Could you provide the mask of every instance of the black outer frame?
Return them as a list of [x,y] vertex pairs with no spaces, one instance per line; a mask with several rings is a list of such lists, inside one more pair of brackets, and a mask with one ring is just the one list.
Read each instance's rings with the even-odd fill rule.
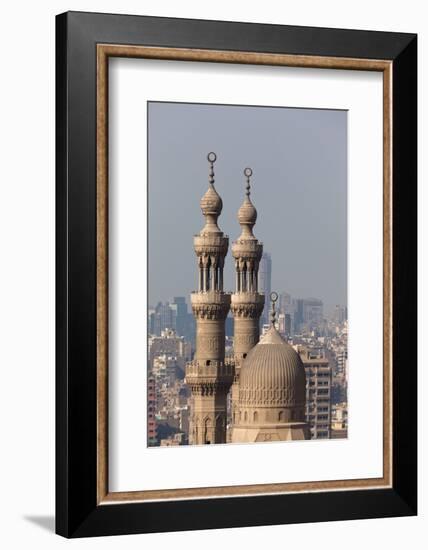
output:
[[[56,304],[56,533],[66,537],[75,537],[341,520],[415,515],[417,511],[417,359],[416,343],[417,227],[417,35],[411,34],[301,27],[73,12],[56,16]],[[393,422],[393,488],[155,502],[97,505],[96,358],[96,43],[156,46],[375,59],[393,61]]]

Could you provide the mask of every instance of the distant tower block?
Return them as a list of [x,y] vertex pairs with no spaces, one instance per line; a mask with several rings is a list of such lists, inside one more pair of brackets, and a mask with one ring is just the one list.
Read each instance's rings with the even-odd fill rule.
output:
[[196,320],[196,353],[193,361],[186,365],[186,381],[191,390],[193,402],[189,434],[189,444],[210,444],[226,442],[227,395],[234,378],[234,367],[232,363],[225,364],[225,321],[230,308],[231,296],[223,291],[223,275],[224,261],[228,248],[228,239],[218,227],[217,220],[222,210],[222,201],[214,186],[214,174],[213,165],[217,156],[213,153],[209,153],[208,160],[210,164],[209,187],[200,203],[202,212],[205,218],[205,225],[199,234],[194,237],[194,248],[197,256],[198,276],[198,291],[191,294],[192,310]]
[[239,376],[241,363],[248,353],[259,341],[260,316],[264,307],[264,295],[258,292],[258,275],[259,263],[262,256],[263,246],[253,234],[253,228],[257,219],[257,212],[250,198],[250,178],[253,172],[249,167],[243,171],[246,178],[246,196],[238,212],[238,220],[242,229],[241,236],[232,244],[232,252],[235,260],[236,278],[235,292],[232,296],[231,309],[234,319],[234,349],[235,377],[232,389],[232,423],[236,422],[236,410],[239,393]]
[[[259,280],[259,287],[261,292],[267,297],[271,294],[271,289],[272,259],[268,252],[264,252],[261,259],[260,263]],[[264,309],[262,316],[262,324],[269,324],[269,306],[268,299],[266,299]]]

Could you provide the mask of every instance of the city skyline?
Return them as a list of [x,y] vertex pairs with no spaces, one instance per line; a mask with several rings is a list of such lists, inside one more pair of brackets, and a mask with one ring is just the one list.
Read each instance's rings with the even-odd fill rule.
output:
[[[184,300],[187,308],[187,312],[191,315],[191,309],[190,296],[170,296],[163,299],[157,301],[156,303],[150,304],[148,306],[149,311],[155,310],[159,305],[163,306],[167,304],[171,306],[177,306],[176,300]],[[281,296],[286,295],[290,297],[292,304],[302,300],[304,301],[319,300],[325,307],[325,304],[322,299],[316,296],[293,296],[284,289],[277,292],[281,300]],[[347,306],[343,304],[334,304],[331,309],[327,313],[324,309],[324,319],[330,319],[334,317],[338,308],[347,310]],[[287,311],[286,307],[284,312],[288,312]],[[281,313],[283,309],[281,306]],[[268,308],[270,307],[268,302]],[[231,317],[231,314],[228,315]]]
[[[196,258],[197,287],[190,295],[192,314],[189,314],[185,297],[175,297],[172,303],[159,303],[149,314],[148,344],[147,441],[149,446],[209,445],[214,444],[343,438],[347,436],[347,309],[337,306],[335,322],[325,320],[323,302],[318,299],[293,299],[290,294],[271,292],[271,256],[263,252],[263,245],[253,230],[259,216],[251,198],[251,168],[245,168],[245,195],[236,216],[242,231],[230,247],[235,269],[235,286],[233,294],[224,291],[224,260],[229,248],[229,242],[218,223],[224,204],[214,185],[216,154],[210,151],[207,156],[209,166],[207,190],[199,201],[205,222],[199,233],[193,236],[193,248]],[[229,311],[234,323],[228,323]]]
[[[206,185],[205,152],[211,143],[217,144],[216,183],[226,203],[221,216],[222,227],[232,243],[240,232],[235,216],[244,190],[242,170],[247,164],[253,166],[252,192],[262,216],[258,224],[258,233],[272,259],[272,276],[271,287],[279,292],[287,291],[295,297],[304,298],[315,297],[323,300],[326,310],[332,310],[336,304],[346,305],[346,113],[342,111],[325,111],[277,108],[267,108],[149,103],[149,305],[153,306],[177,296],[185,296],[188,303],[190,293],[195,287],[194,261],[190,244],[192,236],[199,230],[202,222],[197,200]],[[233,258],[228,254],[225,266],[225,292],[233,291]],[[264,134],[269,136],[269,157],[261,145]],[[169,155],[169,163],[164,162],[165,155]]]

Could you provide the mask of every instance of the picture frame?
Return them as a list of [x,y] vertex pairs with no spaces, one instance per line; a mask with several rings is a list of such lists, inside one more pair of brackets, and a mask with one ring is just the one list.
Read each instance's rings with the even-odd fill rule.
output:
[[[412,34],[301,27],[73,12],[58,15],[56,21],[56,305],[56,532],[64,537],[77,537],[356,519],[413,515],[417,514],[416,241],[416,140],[417,36]],[[255,486],[170,490],[145,494],[138,490],[120,494],[109,491],[108,482],[108,213],[108,62],[111,57],[123,57],[274,66],[373,71],[383,74],[383,458],[382,478]]]

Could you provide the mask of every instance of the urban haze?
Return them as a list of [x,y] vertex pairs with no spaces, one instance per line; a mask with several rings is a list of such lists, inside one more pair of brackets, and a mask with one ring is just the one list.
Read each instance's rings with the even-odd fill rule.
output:
[[[215,166],[215,185],[223,200],[223,210],[218,224],[231,242],[241,233],[236,214],[245,192],[244,168],[250,166],[253,171],[251,197],[258,210],[257,235],[272,258],[272,289],[302,298],[315,297],[323,301],[326,314],[338,304],[347,305],[347,111],[150,102],[148,106],[149,255],[149,304],[154,306],[160,301],[170,300],[175,296],[188,296],[197,286],[193,237],[204,224],[199,202],[207,187],[207,152],[215,151],[217,155]],[[232,291],[234,287],[234,265],[230,253],[226,257],[223,288]]]
[[149,268],[147,434],[148,446],[198,445],[347,438],[348,425],[347,396],[348,392],[346,278],[346,113],[338,111],[160,103],[149,104]]

